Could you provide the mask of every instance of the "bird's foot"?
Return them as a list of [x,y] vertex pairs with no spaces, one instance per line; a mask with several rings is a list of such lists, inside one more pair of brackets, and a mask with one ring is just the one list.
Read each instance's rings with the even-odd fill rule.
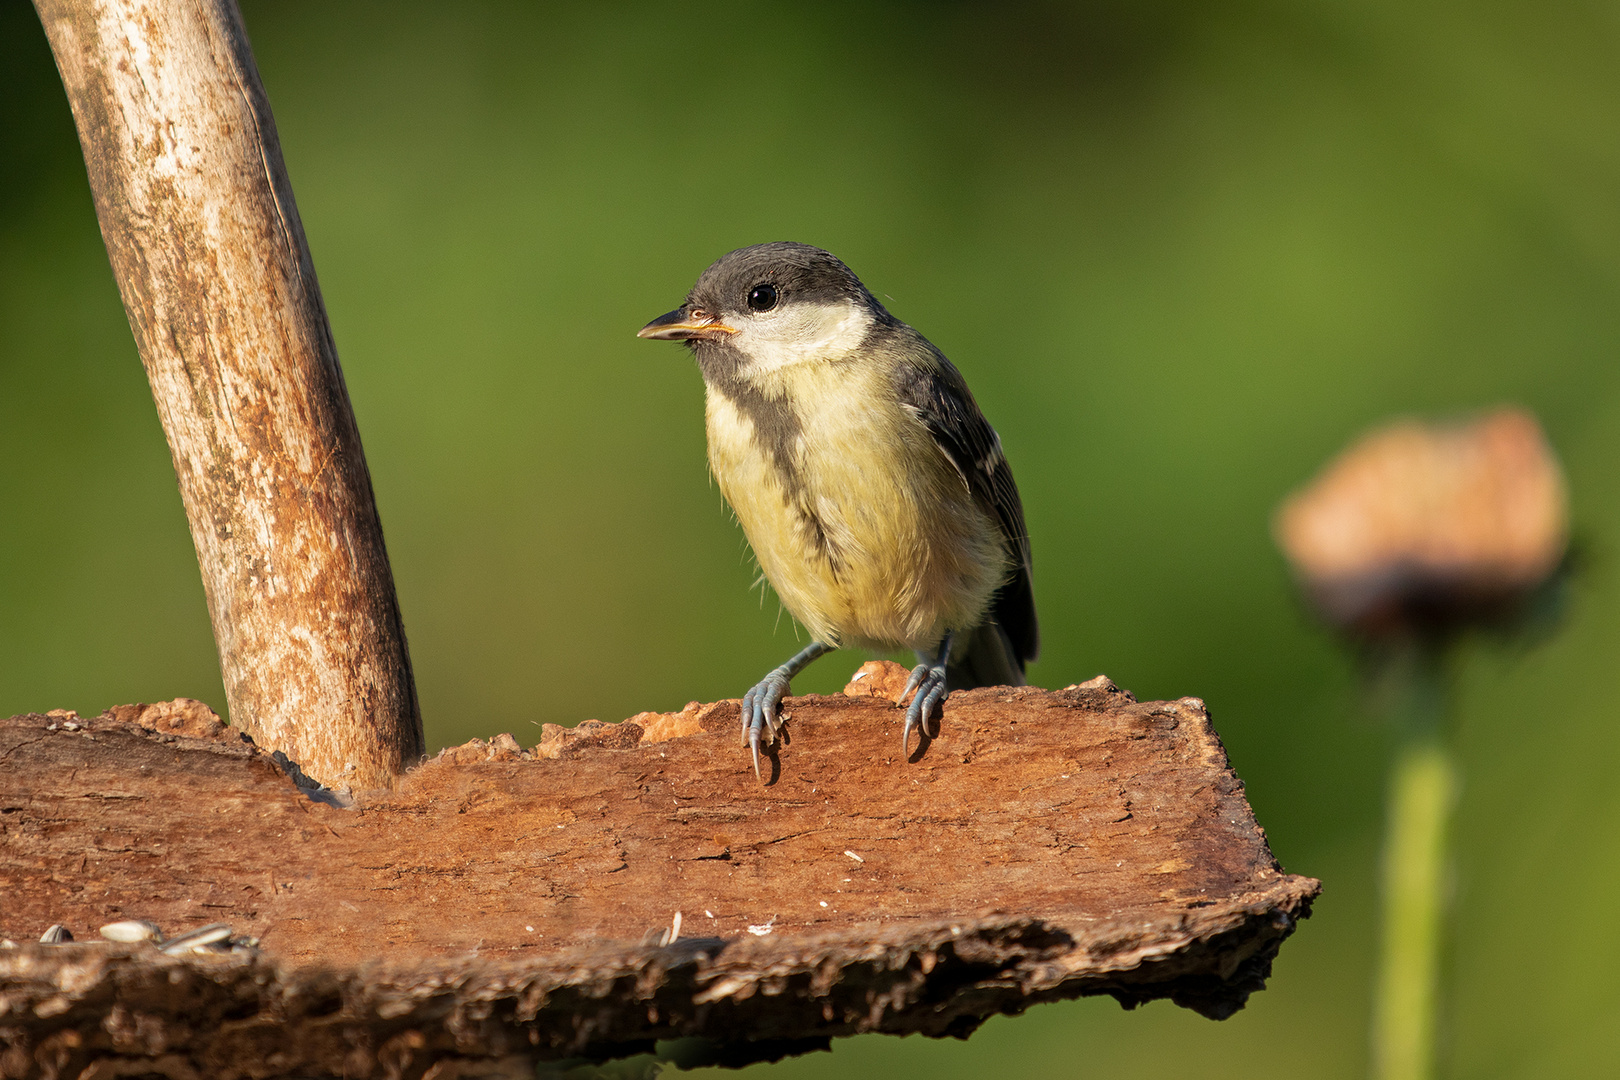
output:
[[916,691],[907,710],[902,739],[903,755],[908,752],[910,736],[913,730],[919,730],[924,737],[931,738],[938,734],[939,726],[936,711],[946,694],[946,668],[943,660],[935,664],[921,663],[914,668],[900,700],[904,701],[907,694]]
[[760,778],[759,749],[762,735],[768,732],[767,745],[773,745],[784,730],[785,719],[779,715],[780,704],[790,690],[790,680],[817,658],[833,650],[835,646],[819,641],[813,641],[792,658],[769,673],[744,696],[741,709],[742,743],[751,747],[756,778]]
[[742,744],[751,747],[755,777],[760,778],[759,751],[763,734],[767,746],[774,745],[785,724],[785,719],[779,713],[780,705],[790,688],[790,676],[780,667],[768,674],[744,695],[741,708]]

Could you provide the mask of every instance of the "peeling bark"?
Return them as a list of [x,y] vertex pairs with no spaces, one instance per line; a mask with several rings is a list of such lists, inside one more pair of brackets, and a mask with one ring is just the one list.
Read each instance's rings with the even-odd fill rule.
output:
[[37,0],[36,5],[64,80],[82,145],[103,237],[166,434],[201,568],[232,720],[264,746],[284,751],[323,781],[377,787],[422,755],[424,745],[413,679],[369,473],[270,110],[233,0],[181,4],[136,0]]
[[[219,1077],[518,1075],[536,1059],[633,1054],[666,1039],[699,1038],[710,1055],[735,1062],[812,1049],[832,1037],[868,1031],[966,1037],[986,1017],[1054,999],[1109,993],[1128,1006],[1163,997],[1218,1019],[1241,1007],[1321,887],[1278,868],[1200,700],[1139,703],[1103,679],[1061,691],[989,688],[949,697],[939,736],[908,761],[898,756],[901,715],[877,678],[852,683],[845,696],[789,698],[791,742],[772,755],[769,784],[759,785],[738,742],[735,700],[569,731],[553,730],[531,750],[508,735],[448,750],[389,790],[359,794],[347,810],[296,784],[270,756],[186,703],[122,707],[88,721],[61,714],[0,720],[0,933],[18,944],[0,952],[0,1077],[36,1077],[97,1062]],[[260,955],[168,957],[149,946],[29,944],[51,923],[65,923],[82,941],[106,921],[150,918],[172,934],[217,921],[261,939]]]

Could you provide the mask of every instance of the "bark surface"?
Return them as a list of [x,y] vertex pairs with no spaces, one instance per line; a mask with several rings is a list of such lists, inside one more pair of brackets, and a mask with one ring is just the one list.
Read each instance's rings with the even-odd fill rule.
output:
[[375,787],[421,757],[424,747],[413,679],[369,473],[269,107],[237,9],[231,0],[179,4],[138,0],[35,0],[75,115],[104,240],[169,444],[205,586],[231,717],[263,746],[283,751],[325,782]]
[[[1320,887],[1277,867],[1200,700],[1138,703],[1104,679],[1059,691],[993,688],[952,694],[938,737],[903,761],[890,675],[880,664],[842,696],[789,698],[791,741],[772,757],[768,784],[758,783],[739,741],[737,701],[547,733],[530,751],[507,735],[448,750],[386,792],[360,793],[352,807],[295,782],[279,763],[191,703],[122,707],[94,719],[29,714],[0,724],[0,931],[17,945],[0,949],[0,1077],[66,1075],[96,1060],[124,1070],[142,1061],[169,1075],[494,1076],[544,1058],[635,1053],[666,1039],[699,1038],[708,1053],[735,1061],[800,1051],[858,1031],[966,1036],[986,1017],[1047,1000],[1106,992],[1128,1005],[1163,997],[1217,1018],[1241,1008]],[[167,957],[150,946],[32,944],[50,923],[64,923],[84,942],[104,922],[148,918],[172,934],[217,921],[261,939],[258,955]]]

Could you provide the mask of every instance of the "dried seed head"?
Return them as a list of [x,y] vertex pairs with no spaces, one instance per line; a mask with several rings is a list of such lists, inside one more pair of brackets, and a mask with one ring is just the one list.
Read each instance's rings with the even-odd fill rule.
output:
[[1560,566],[1568,544],[1567,495],[1562,472],[1535,419],[1522,409],[1503,409],[1461,425],[1428,425],[1408,420],[1371,433],[1347,449],[1310,484],[1284,502],[1274,519],[1274,533],[1314,606],[1332,624],[1368,639],[1407,634],[1440,635],[1472,622],[1497,621],[1510,614]]

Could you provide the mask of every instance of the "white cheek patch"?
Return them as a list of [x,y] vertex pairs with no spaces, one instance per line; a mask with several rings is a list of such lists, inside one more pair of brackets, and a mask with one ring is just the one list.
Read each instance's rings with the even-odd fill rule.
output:
[[853,299],[838,304],[818,305],[791,305],[781,311],[754,317],[742,329],[737,342],[752,360],[752,368],[762,373],[809,361],[835,361],[845,359],[865,340],[871,321],[870,311]]

